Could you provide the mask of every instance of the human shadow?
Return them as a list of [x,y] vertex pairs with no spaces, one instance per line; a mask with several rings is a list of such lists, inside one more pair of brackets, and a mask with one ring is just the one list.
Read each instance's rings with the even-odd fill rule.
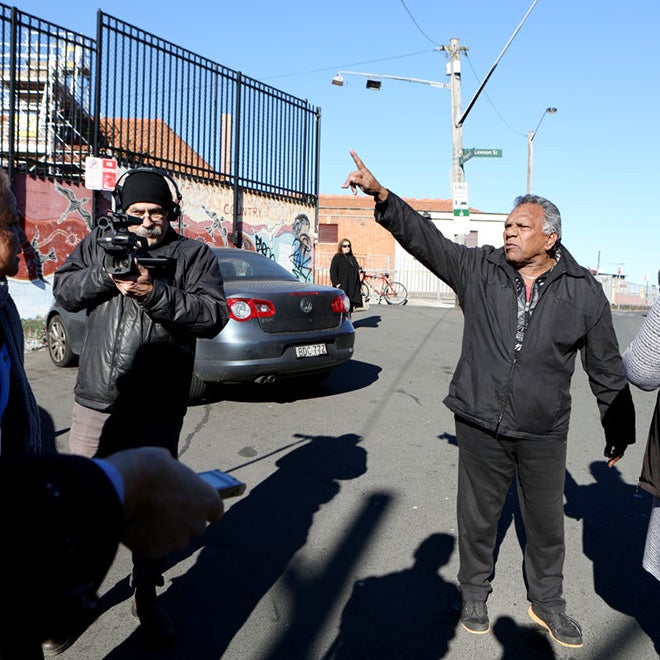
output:
[[398,660],[412,657],[416,660],[432,660],[446,655],[450,640],[454,637],[460,614],[461,599],[458,587],[441,576],[440,569],[449,562],[455,546],[455,538],[450,534],[436,533],[425,539],[414,553],[415,562],[410,568],[383,576],[373,576],[356,582],[342,614],[339,632],[328,651],[323,655],[323,660],[354,660],[359,659]]
[[493,627],[493,633],[503,648],[503,653],[500,660],[528,660],[532,657],[536,660],[553,660],[556,656],[547,635],[532,626],[519,626],[511,617],[503,616],[498,618]]
[[658,607],[660,603],[660,583],[642,568],[642,559],[651,505],[651,496],[634,485],[626,483],[616,467],[608,468],[606,461],[594,461],[589,468],[596,482],[584,485],[578,484],[567,470],[566,477],[566,515],[583,521],[582,533],[584,554],[592,561],[595,592],[612,608],[634,618],[642,629],[654,643],[656,652],[660,655],[660,626],[658,622]]
[[354,328],[378,328],[382,321],[382,317],[379,315],[372,315],[352,321]]
[[322,505],[332,500],[340,491],[340,481],[357,478],[366,472],[366,451],[359,444],[361,438],[353,433],[340,436],[301,436],[306,442],[276,461],[277,471],[254,488],[248,494],[231,506],[221,521],[209,527],[196,562],[186,573],[176,578],[160,600],[165,609],[174,615],[177,632],[177,643],[170,649],[149,650],[143,645],[139,629],[106,657],[110,659],[155,658],[164,660],[172,658],[194,658],[198,660],[215,660],[222,655],[261,599],[285,572],[296,552],[305,545],[309,528]]
[[286,574],[284,584],[288,594],[288,599],[292,604],[283,633],[267,652],[260,654],[264,660],[287,660],[291,658],[311,658],[311,650],[315,641],[354,567],[368,546],[377,526],[381,524],[391,500],[391,495],[383,492],[374,492],[364,498],[361,511],[356,515],[352,524],[324,563],[323,570],[309,572],[296,565],[295,560],[291,564]]

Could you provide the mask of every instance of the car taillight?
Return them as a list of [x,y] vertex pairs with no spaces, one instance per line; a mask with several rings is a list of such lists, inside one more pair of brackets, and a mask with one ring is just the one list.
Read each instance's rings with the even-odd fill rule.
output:
[[349,298],[345,294],[341,294],[334,299],[331,306],[333,313],[348,313],[350,310],[350,302]]
[[228,298],[227,301],[229,308],[231,318],[237,321],[241,322],[249,320],[253,318],[261,318],[275,316],[275,308],[272,302],[266,300],[239,298]]

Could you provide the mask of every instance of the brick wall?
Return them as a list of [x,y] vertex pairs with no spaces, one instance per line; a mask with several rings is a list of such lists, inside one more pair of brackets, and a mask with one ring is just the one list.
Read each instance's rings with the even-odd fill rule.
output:
[[[318,224],[336,224],[338,228],[337,239],[347,238],[351,241],[354,253],[360,264],[366,271],[387,271],[394,275],[395,252],[395,241],[391,234],[375,222],[373,198],[363,195],[321,195],[319,197]],[[327,283],[330,262],[337,248],[337,242],[331,243],[317,243],[315,253],[315,281],[322,283]],[[405,199],[417,211],[452,211],[452,201],[442,199]]]

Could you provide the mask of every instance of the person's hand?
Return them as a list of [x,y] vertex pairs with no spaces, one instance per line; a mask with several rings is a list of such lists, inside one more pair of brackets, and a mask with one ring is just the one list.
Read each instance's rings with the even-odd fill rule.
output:
[[106,459],[117,467],[123,478],[125,491],[124,506],[125,520],[122,541],[130,550],[145,558],[160,558],[174,551],[184,549],[189,543],[191,536],[198,536],[204,533],[207,523],[220,519],[224,510],[223,501],[216,491],[187,467],[172,457],[166,449],[152,447],[145,447],[117,452]]
[[604,454],[608,459],[608,467],[611,468],[622,458],[625,452],[626,446],[621,447],[611,444],[607,444],[605,448]]
[[390,192],[380,184],[373,175],[366,167],[356,152],[351,149],[350,154],[357,167],[356,171],[350,173],[342,186],[344,189],[350,187],[354,195],[357,195],[357,187],[366,194],[373,196],[376,202],[385,202]]
[[149,272],[146,268],[138,263],[135,263],[136,272],[131,272],[124,275],[109,275],[122,295],[135,298],[140,298],[149,294],[153,289],[153,281]]

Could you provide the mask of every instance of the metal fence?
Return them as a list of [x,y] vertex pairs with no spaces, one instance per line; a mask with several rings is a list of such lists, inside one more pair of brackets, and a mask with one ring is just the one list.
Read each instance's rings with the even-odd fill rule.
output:
[[7,6],[0,4],[0,31],[2,38],[2,49],[0,59],[2,70],[0,141],[2,165],[7,168],[11,177],[16,168],[39,175],[75,178],[82,176],[82,160],[90,154],[94,127],[90,112],[92,105],[92,73],[94,69],[95,41],[86,37]]
[[17,168],[41,176],[60,177],[74,180],[82,178],[86,155],[115,157],[123,167],[151,165],[166,169],[173,174],[231,186],[238,192],[242,189],[296,199],[305,204],[315,204],[318,196],[318,172],[320,112],[307,102],[230,69],[99,11],[96,40],[88,38],[0,3],[1,61],[2,72],[0,146],[2,163],[12,173]]
[[597,274],[596,279],[601,282],[604,291],[613,309],[644,309],[652,306],[659,294],[657,286],[649,283],[639,284],[627,281],[623,278],[607,274]]
[[308,103],[103,13],[98,13],[98,66],[95,116],[101,117],[98,150],[118,156],[121,162],[131,165],[152,164],[174,173],[261,192],[299,199],[305,203],[316,203],[317,190],[319,112]]

